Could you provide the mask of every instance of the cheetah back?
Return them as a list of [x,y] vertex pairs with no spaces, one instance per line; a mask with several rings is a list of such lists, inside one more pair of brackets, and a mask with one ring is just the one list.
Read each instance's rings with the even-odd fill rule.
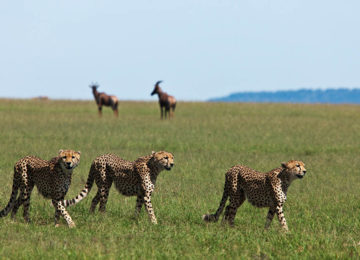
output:
[[[267,177],[268,173],[263,173],[252,169],[246,166],[238,165],[233,167],[228,171],[227,175],[229,175],[228,180],[231,184],[231,194],[235,194],[239,193],[244,192],[247,200],[253,205],[257,207],[268,207],[273,205],[272,196],[272,188],[269,180]],[[271,172],[279,170],[280,173],[280,168],[271,171]]]

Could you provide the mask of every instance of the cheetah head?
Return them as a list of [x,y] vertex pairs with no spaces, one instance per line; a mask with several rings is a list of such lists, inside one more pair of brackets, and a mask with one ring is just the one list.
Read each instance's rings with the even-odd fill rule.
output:
[[306,171],[305,164],[301,161],[291,160],[286,163],[282,163],[282,167],[289,173],[292,178],[293,179],[298,178],[300,179],[304,177],[306,173]]
[[166,169],[167,170],[171,170],[171,169],[174,165],[174,158],[173,154],[165,151],[161,151],[157,152],[152,152],[152,155],[156,162]]
[[73,169],[79,164],[80,160],[80,151],[68,150],[59,150],[59,155],[61,166],[68,170]]

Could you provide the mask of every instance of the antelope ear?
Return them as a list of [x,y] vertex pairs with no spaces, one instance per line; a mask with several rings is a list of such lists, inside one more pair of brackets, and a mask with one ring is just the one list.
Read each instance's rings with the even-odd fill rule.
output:
[[65,150],[62,149],[60,149],[58,153],[60,154]]
[[282,162],[281,165],[285,170],[287,167],[287,166],[286,162]]

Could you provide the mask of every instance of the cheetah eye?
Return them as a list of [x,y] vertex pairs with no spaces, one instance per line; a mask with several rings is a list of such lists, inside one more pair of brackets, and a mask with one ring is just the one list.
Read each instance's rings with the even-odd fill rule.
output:
[[64,159],[66,159],[66,156],[61,157]]
[[166,157],[165,155],[164,159],[168,159],[167,155]]
[[76,158],[74,157],[76,156],[72,156],[72,159]]
[[297,164],[296,167],[300,167],[300,164]]

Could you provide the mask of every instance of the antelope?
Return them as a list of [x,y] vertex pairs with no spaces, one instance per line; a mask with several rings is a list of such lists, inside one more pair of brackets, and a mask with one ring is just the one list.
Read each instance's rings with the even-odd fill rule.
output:
[[[169,120],[172,117],[175,110],[176,105],[176,101],[175,97],[171,96],[164,92],[162,90],[159,85],[162,81],[157,81],[155,85],[154,89],[151,94],[151,96],[155,94],[158,94],[159,99],[159,103],[161,112],[161,119],[163,119],[163,116],[164,112],[163,111],[165,107],[165,120],[166,118],[167,113],[169,113]],[[172,109],[172,113],[171,111]]]
[[97,89],[99,87],[97,84],[93,84],[88,87],[92,88],[93,93],[96,103],[98,106],[98,111],[100,118],[102,115],[102,106],[110,106],[114,112],[114,114],[117,118],[118,116],[118,100],[116,96],[108,95],[106,93],[102,92],[98,92]]

